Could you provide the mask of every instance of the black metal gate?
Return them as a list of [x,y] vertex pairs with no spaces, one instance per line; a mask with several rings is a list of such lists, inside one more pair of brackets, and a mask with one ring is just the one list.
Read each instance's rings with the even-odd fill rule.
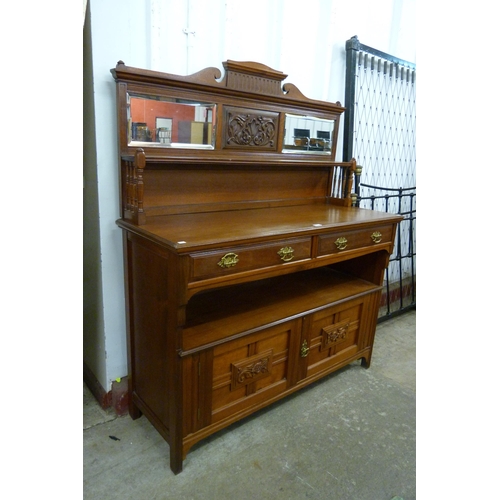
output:
[[416,78],[416,65],[362,44],[353,36],[346,44],[346,81],[343,161],[347,161],[354,157],[362,168],[357,172],[355,185],[356,206],[400,214],[405,218],[399,225],[394,248],[384,280],[384,290],[379,315],[379,322],[416,307],[416,114],[415,110]]

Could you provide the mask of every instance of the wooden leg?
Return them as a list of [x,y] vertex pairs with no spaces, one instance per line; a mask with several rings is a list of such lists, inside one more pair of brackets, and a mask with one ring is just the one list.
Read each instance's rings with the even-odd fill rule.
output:
[[361,359],[361,365],[367,369],[370,367],[372,351],[370,351],[370,353],[362,358]]
[[175,446],[171,446],[170,449],[170,467],[173,473],[176,475],[182,472],[183,462],[182,447],[178,450],[175,449]]
[[133,401],[134,388],[133,387],[133,379],[131,375],[129,375],[128,378],[128,404],[129,414],[132,419],[132,420],[136,420],[142,416],[142,412]]
[[142,413],[136,405],[132,402],[132,398],[130,398],[129,401],[129,414],[133,421],[141,417],[142,415]]

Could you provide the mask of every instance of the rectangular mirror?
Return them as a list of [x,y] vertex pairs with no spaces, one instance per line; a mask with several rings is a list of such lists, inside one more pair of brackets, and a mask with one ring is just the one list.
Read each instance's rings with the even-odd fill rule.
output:
[[128,114],[128,146],[144,147],[181,148],[204,149],[214,149],[215,138],[216,105],[212,103],[203,103],[194,101],[156,96],[146,96],[135,94],[127,94]]
[[286,114],[285,127],[285,133],[283,147],[283,153],[299,153],[331,155],[332,151],[332,140],[335,124],[335,120],[329,120],[308,116]]

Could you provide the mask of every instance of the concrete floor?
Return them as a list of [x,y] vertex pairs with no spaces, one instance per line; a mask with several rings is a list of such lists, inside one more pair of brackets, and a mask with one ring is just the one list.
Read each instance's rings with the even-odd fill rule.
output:
[[141,500],[269,500],[321,499],[344,500],[411,500],[416,498],[416,316],[413,311],[378,325],[371,368],[365,369],[356,362],[305,389],[243,420],[195,445],[187,455],[182,472],[176,476],[170,471],[168,445],[144,416],[135,421],[102,410],[84,384],[83,493],[86,500],[130,499]]

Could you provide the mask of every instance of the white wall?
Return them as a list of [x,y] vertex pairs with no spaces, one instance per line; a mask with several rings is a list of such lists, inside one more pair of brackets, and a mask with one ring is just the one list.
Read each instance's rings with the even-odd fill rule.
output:
[[222,62],[228,59],[260,62],[288,75],[286,82],[293,83],[309,98],[344,102],[345,41],[354,35],[358,36],[361,43],[415,63],[415,27],[414,22],[415,0],[359,0],[353,3],[342,0],[309,0],[305,2],[281,0],[255,0],[245,3],[238,0],[89,0],[91,22],[99,217],[99,233],[102,275],[102,313],[104,328],[103,362],[98,377],[104,389],[109,390],[114,379],[126,375],[126,341],[121,234],[115,222],[119,215],[117,144],[115,100],[115,84],[109,71],[121,59],[128,65],[178,74],[190,74],[212,65],[223,71]]

